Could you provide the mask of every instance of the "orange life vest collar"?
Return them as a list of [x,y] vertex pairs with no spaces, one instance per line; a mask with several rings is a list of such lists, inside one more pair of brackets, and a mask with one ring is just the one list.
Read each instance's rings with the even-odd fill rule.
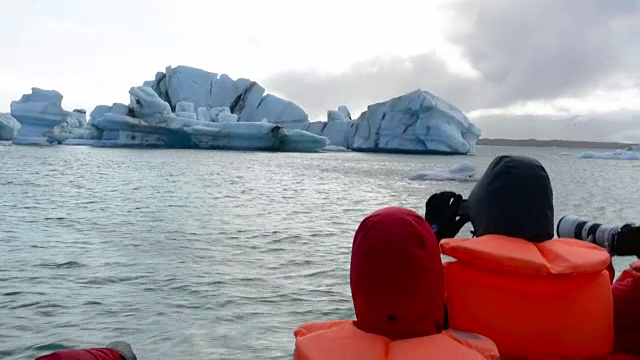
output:
[[606,269],[610,261],[610,257],[607,251],[593,244],[581,240],[560,238],[550,240],[540,243],[532,243],[525,240],[498,235],[486,235],[481,237],[468,239],[463,238],[445,239],[440,243],[442,253],[469,264],[499,271],[503,270],[514,273],[534,275],[553,274],[579,274],[598,273]]

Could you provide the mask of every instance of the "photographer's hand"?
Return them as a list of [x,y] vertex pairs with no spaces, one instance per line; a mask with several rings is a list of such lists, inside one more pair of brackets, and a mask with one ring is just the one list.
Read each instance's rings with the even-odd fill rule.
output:
[[437,193],[429,197],[425,204],[425,218],[432,227],[436,236],[439,241],[445,238],[450,238],[455,237],[460,230],[469,220],[468,216],[458,216],[460,206],[464,201],[462,195],[448,191]]

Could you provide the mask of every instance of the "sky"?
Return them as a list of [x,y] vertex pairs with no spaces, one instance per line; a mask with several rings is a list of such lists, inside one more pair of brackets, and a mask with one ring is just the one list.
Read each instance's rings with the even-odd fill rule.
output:
[[482,130],[485,137],[628,141],[640,141],[640,0],[396,0],[392,1],[332,0],[178,0],[0,0],[0,112],[8,112],[10,103],[35,87],[58,90],[64,95],[63,106],[68,109],[83,108],[90,111],[97,105],[128,101],[128,88],[142,84],[167,66],[186,65],[258,81],[269,92],[300,104],[314,120],[325,120],[327,110],[346,104],[356,116],[369,105],[420,88],[439,96],[461,108]]

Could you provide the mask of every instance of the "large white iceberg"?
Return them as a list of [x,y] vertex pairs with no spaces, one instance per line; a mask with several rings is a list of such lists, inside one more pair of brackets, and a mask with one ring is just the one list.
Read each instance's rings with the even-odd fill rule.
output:
[[20,123],[14,118],[10,114],[0,113],[0,140],[13,140],[17,133],[20,127]]
[[193,103],[197,113],[197,119],[208,120],[212,109],[224,107],[237,116],[238,122],[254,122],[264,120],[291,129],[303,130],[328,138],[331,145],[356,151],[410,153],[467,154],[474,151],[476,143],[482,132],[457,108],[429,92],[418,90],[371,106],[356,119],[352,120],[349,110],[344,106],[327,112],[327,122],[310,122],[307,113],[300,107],[293,103],[270,94],[264,95],[265,89],[256,82],[242,78],[235,80],[224,74],[220,75],[185,66],[173,67],[167,67],[165,71],[157,73],[155,79],[144,83],[151,88],[176,111],[180,102]]
[[620,160],[640,160],[640,154],[632,151],[620,150],[616,150],[612,152],[597,152],[589,151],[579,154],[578,157],[582,159],[597,159]]
[[11,102],[11,115],[20,123],[20,127],[13,141],[15,144],[28,145],[49,145],[56,142],[52,136],[62,128],[65,131],[70,131],[74,128],[83,128],[86,124],[86,116],[84,110],[78,109],[71,112],[63,109],[61,105],[63,97],[60,93],[54,90],[45,90],[38,88],[32,88],[31,94],[24,94],[20,100]]

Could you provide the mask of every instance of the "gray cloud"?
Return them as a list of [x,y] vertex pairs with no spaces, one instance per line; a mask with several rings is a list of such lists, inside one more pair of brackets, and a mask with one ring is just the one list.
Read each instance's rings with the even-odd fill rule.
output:
[[430,52],[407,58],[374,58],[354,65],[346,72],[339,74],[325,74],[314,72],[288,72],[275,75],[263,81],[268,88],[302,105],[314,116],[322,116],[326,110],[345,103],[354,108],[360,108],[367,104],[387,99],[420,87],[446,99],[467,111],[484,108],[507,106],[518,102],[534,100],[546,100],[564,96],[580,96],[597,89],[618,86],[620,81],[640,83],[640,10],[640,0],[463,0],[451,6],[459,22],[462,26],[448,37],[450,41],[461,48],[465,57],[480,74],[473,78],[451,73],[443,61]]
[[320,116],[329,110],[345,103],[352,108],[362,108],[372,102],[385,100],[420,87],[431,91],[453,103],[458,104],[471,97],[471,81],[463,77],[451,75],[448,71],[444,62],[439,58],[429,53],[408,58],[393,57],[381,58],[375,58],[352,65],[346,73],[329,75],[315,72],[294,72],[282,73],[268,79],[264,82],[270,90],[274,90],[304,107],[311,115]]

